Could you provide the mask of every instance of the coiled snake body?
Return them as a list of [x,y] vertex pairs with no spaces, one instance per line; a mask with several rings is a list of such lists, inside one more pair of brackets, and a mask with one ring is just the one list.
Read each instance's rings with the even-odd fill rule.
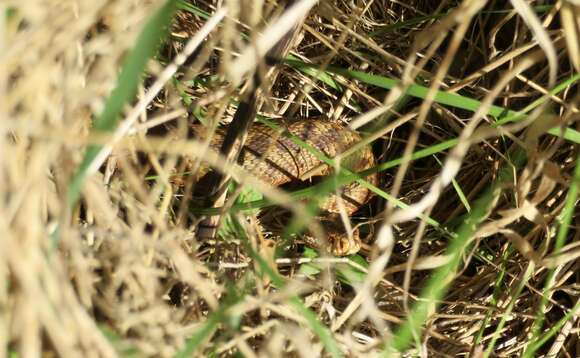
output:
[[[308,173],[316,169],[314,175],[329,175],[333,170],[307,149],[295,143],[292,139],[265,125],[254,124],[248,133],[239,161],[246,170],[262,180],[275,186],[291,182],[300,181]],[[349,216],[356,211],[371,198],[372,194],[368,189],[357,182],[353,182],[341,188],[340,197],[333,195],[320,204],[323,212],[323,221],[333,254],[340,256],[355,253],[360,249],[360,240],[357,229],[350,235],[346,234],[338,216],[342,206]],[[302,120],[290,124],[287,128],[288,132],[323,153],[328,157],[333,158],[347,150],[361,140],[359,134],[337,123],[321,120]],[[371,148],[365,146],[341,160],[341,166],[356,173],[374,166],[375,160]],[[218,130],[209,143],[211,148],[218,150],[223,140],[225,132]],[[364,179],[375,185],[377,181],[376,173]],[[201,127],[195,126],[194,131],[198,137],[204,137]]]

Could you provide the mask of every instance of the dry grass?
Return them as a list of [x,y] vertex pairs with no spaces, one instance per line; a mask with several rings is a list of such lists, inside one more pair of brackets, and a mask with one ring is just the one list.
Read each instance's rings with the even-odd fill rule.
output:
[[[131,59],[147,60],[145,49],[132,58],[131,51],[153,41],[159,30],[143,35],[144,26],[159,10],[164,1],[10,1],[0,3],[0,332],[0,356],[256,356],[379,355],[501,357],[522,356],[579,357],[578,292],[578,142],[580,4],[572,0],[553,2],[501,1],[298,1],[302,9],[280,22],[281,1],[224,1],[226,18],[216,16],[216,1],[180,1],[168,35],[154,59],[149,61],[135,98],[130,88],[141,70]],[[292,59],[266,80],[260,114],[280,124],[279,118],[324,118],[341,120],[365,134],[378,157],[381,180],[376,197],[351,220],[368,239],[360,253],[352,258],[334,258],[305,247],[289,230],[309,223],[312,206],[282,190],[264,185],[189,137],[187,127],[192,121],[229,122],[249,73],[264,74],[263,55],[301,16],[308,14],[291,51]],[[200,157],[254,191],[234,191],[227,203],[218,237],[201,240],[195,230],[204,206],[190,197],[200,188],[186,172],[195,171]],[[238,211],[239,203],[264,198],[254,206],[262,210]],[[318,191],[302,191],[303,196],[316,197],[329,188],[318,185]],[[103,151],[87,163],[89,151]],[[114,106],[125,110],[117,117]]]

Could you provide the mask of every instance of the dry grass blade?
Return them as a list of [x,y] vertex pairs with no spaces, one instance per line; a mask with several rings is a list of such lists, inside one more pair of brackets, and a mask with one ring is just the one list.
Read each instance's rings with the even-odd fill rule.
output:
[[184,63],[187,59],[200,45],[226,15],[226,8],[220,8],[197,33],[196,36],[192,37],[185,46],[183,51],[175,56],[173,63],[165,68],[148,90],[148,91],[141,99],[128,115],[121,123],[116,130],[111,142],[104,146],[94,159],[87,171],[87,175],[92,175],[102,166],[105,160],[110,154],[112,149],[119,140],[128,134],[137,121],[138,117],[142,115],[151,103],[163,88],[166,83]]
[[249,46],[242,52],[240,56],[232,65],[229,69],[228,76],[233,85],[237,85],[247,73],[255,69],[257,64],[256,60],[264,57],[268,51],[274,47],[278,42],[302,20],[311,8],[315,5],[316,1],[310,0],[298,0],[270,27],[264,30],[264,34],[257,39],[256,43]]
[[545,51],[549,66],[549,79],[548,84],[551,88],[555,85],[558,66],[556,51],[548,34],[531,8],[524,0],[510,0],[515,9],[518,13],[531,28],[540,47]]
[[571,1],[563,1],[561,12],[562,24],[568,49],[568,53],[571,61],[576,71],[580,73],[580,4],[575,4]]

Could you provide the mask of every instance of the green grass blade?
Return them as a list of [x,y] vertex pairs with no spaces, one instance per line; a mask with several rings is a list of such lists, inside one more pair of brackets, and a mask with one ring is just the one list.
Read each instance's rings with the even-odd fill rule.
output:
[[[317,335],[329,354],[333,357],[339,357],[343,356],[339,348],[337,343],[332,336],[331,332],[321,323],[313,312],[305,306],[303,302],[296,296],[291,296],[289,302],[297,311],[297,312],[303,316],[314,333]],[[247,237],[243,237],[242,241],[251,258],[257,262],[260,269],[264,273],[270,278],[275,286],[281,289],[286,285],[285,279],[272,269],[265,259],[260,256],[251,246]],[[237,220],[233,220],[237,225],[241,226]],[[243,232],[243,228],[239,227],[239,231]]]
[[[377,166],[361,172],[349,174],[342,172],[335,176],[331,176],[320,183],[291,193],[292,198],[298,200],[318,196],[327,195],[336,191],[336,188],[350,183],[356,180],[361,180],[362,185],[366,185],[378,195],[387,200],[391,201],[398,207],[404,209],[409,206],[398,199],[392,197],[387,193],[380,189],[361,179],[371,174],[376,173],[396,167],[404,161],[402,157],[381,164]],[[412,154],[411,160],[416,160],[440,153],[456,145],[458,140],[453,139],[419,150]],[[272,205],[269,200],[265,199],[236,205],[232,206],[231,210],[236,211],[250,211],[259,208],[265,208]],[[221,212],[224,208],[196,208],[191,211],[201,215],[215,215]],[[433,219],[428,217],[423,217],[429,224],[435,227],[440,227],[439,223]]]
[[[490,106],[488,113],[496,119],[496,125],[501,125],[510,122],[518,121],[527,118],[527,113],[541,104],[549,100],[550,96],[558,93],[562,91],[566,88],[580,81],[580,74],[575,74],[555,87],[545,95],[521,111],[515,111],[495,105]],[[400,84],[399,80],[360,71],[349,70],[330,66],[325,71],[334,73],[378,87],[386,89],[391,89]],[[475,112],[481,105],[480,101],[459,94],[442,91],[437,91],[434,101],[439,104]],[[405,94],[418,98],[425,99],[430,88],[414,84],[410,84]],[[572,128],[564,128],[563,137],[567,140],[580,145],[580,132]],[[308,68],[317,66],[294,60],[285,60],[288,64],[301,70]],[[548,133],[555,136],[560,136],[560,128],[551,128]]]
[[176,3],[177,9],[187,11],[201,18],[206,20],[210,18],[211,15],[207,12],[192,4],[184,0],[177,0]]
[[421,299],[413,308],[408,318],[395,334],[384,351],[386,356],[390,356],[397,352],[402,352],[407,349],[412,339],[417,336],[421,335],[422,327],[427,318],[430,311],[437,306],[445,294],[448,284],[461,263],[462,256],[468,247],[471,237],[475,231],[479,222],[484,219],[495,196],[491,190],[484,194],[475,204],[468,218],[462,227],[458,232],[456,238],[450,242],[446,255],[450,258],[449,262],[435,271],[421,295]]
[[534,267],[533,263],[528,263],[526,270],[522,275],[520,280],[519,280],[516,288],[511,294],[509,303],[502,314],[486,350],[484,354],[484,358],[489,357],[492,353],[496,343],[499,338],[500,338],[506,323],[511,317],[511,315],[521,293],[529,281],[533,273]]
[[508,260],[513,250],[511,245],[505,251],[502,257],[502,261],[498,271],[498,275],[494,283],[494,290],[490,302],[490,307],[481,325],[478,333],[475,339],[474,345],[476,346],[480,345],[485,333],[486,329],[493,318],[493,314],[496,310],[501,296],[504,292],[504,287],[501,286],[505,284],[506,271]]
[[[314,67],[307,68],[303,68],[302,71],[303,73],[324,83],[330,87],[338,91],[342,91],[343,89],[341,85],[336,81],[334,80],[333,76],[329,73],[325,71],[321,71],[321,70]],[[289,54],[287,58],[290,60],[300,61],[295,55]]]
[[212,336],[217,329],[219,324],[226,319],[227,311],[233,305],[229,304],[222,304],[218,309],[211,313],[205,322],[201,326],[187,341],[183,349],[174,356],[177,358],[182,358],[191,357],[202,344]]
[[[580,182],[580,154],[577,159],[573,178],[567,196],[565,205],[561,215],[559,226],[553,253],[557,254],[565,244],[568,237],[569,229],[576,210],[576,203],[578,199],[579,190],[578,185]],[[532,327],[532,340],[537,342],[529,346],[524,353],[523,357],[533,357],[537,349],[541,347],[542,340],[540,338],[541,330],[543,326],[545,317],[544,315],[545,309],[551,296],[553,286],[555,282],[556,272],[554,269],[550,269],[547,275],[543,291],[541,300],[536,311],[537,312],[534,323]]]
[[[531,103],[520,111],[516,112],[510,112],[510,114],[494,123],[495,126],[500,126],[512,122],[517,122],[518,120],[522,120],[526,118],[526,113],[528,113],[534,109],[545,103],[549,100],[551,96],[556,95],[575,83],[580,79],[580,74],[577,74],[557,85],[553,89],[549,91],[547,95],[544,95]],[[558,137],[559,133],[555,132],[550,134],[557,135]]]
[[580,301],[577,301],[574,307],[542,336],[537,337],[528,348],[524,353],[523,358],[535,357],[535,352],[540,348],[550,339],[556,335],[567,321],[575,318],[580,310]]
[[[510,181],[512,174],[510,166],[504,166],[500,172],[496,181],[475,203],[471,211],[459,229],[456,236],[450,241],[446,254],[450,258],[449,262],[435,271],[428,281],[420,296],[420,300],[415,305],[406,320],[390,340],[386,344],[384,356],[392,356],[407,349],[413,339],[421,335],[423,325],[432,309],[438,306],[438,302],[442,300],[452,279],[460,264],[464,253],[469,246],[472,236],[476,231],[479,224],[489,213],[489,208],[500,193],[503,184]],[[514,156],[515,166],[521,166],[525,160],[525,155],[524,151],[518,151]]]
[[[452,180],[452,184],[461,202],[465,208],[467,212],[471,211],[471,207],[467,198],[467,197],[462,189],[460,185],[454,177]],[[443,164],[439,159],[437,156],[434,156],[435,159],[440,166],[443,166]]]
[[[425,16],[421,16],[410,19],[411,20],[396,22],[396,23],[383,26],[378,26],[378,30],[373,31],[369,33],[369,37],[374,37],[401,29],[407,28],[411,28],[426,21],[439,19],[449,15],[449,13],[439,13]],[[536,12],[541,13],[547,12],[553,8],[553,5],[541,5],[533,7]],[[491,10],[489,11],[481,11],[481,14],[508,14],[510,10]]]
[[[336,175],[332,175],[317,186],[315,191],[311,192],[311,201],[308,206],[308,210],[302,218],[295,217],[289,226],[287,233],[294,233],[299,231],[305,227],[308,223],[308,218],[313,218],[318,212],[319,208],[317,204],[319,200],[332,193],[339,187],[356,180],[358,182],[374,193],[388,200],[393,202],[399,207],[405,208],[408,206],[397,199],[392,197],[387,193],[364,179],[368,175],[375,172],[374,168],[361,172],[361,174],[354,173],[345,168],[341,168],[341,172]],[[332,168],[336,167],[334,160],[328,157],[323,153],[294,135],[288,135],[288,138],[298,145],[307,150],[321,161],[327,164]],[[266,125],[274,129],[279,129],[278,125],[262,117],[260,121]],[[435,227],[440,227],[439,223],[430,217],[420,216],[431,225]],[[424,153],[432,153],[433,148],[429,148]]]
[[[108,98],[103,111],[95,121],[92,131],[97,132],[112,131],[116,126],[125,104],[134,98],[143,73],[148,60],[155,55],[162,41],[167,35],[167,30],[176,8],[174,0],[168,0],[146,23],[136,42],[135,46],[129,54],[118,78],[117,84]],[[87,149],[83,159],[72,180],[67,193],[67,207],[73,207],[80,197],[81,189],[89,167],[101,149],[99,145],[90,145]]]
[[[235,304],[242,302],[239,296],[235,302],[222,302],[218,308],[208,316],[207,320],[202,325],[187,341],[185,346],[182,351],[177,354],[177,357],[191,357],[202,344],[209,339],[215,332],[220,324],[226,321],[228,317],[230,308]],[[341,357],[342,355],[337,343],[328,329],[321,323],[313,312],[305,306],[303,302],[296,296],[291,296],[288,301],[291,306],[303,317],[314,334],[317,335],[329,354],[333,357]],[[231,215],[231,225],[243,243],[250,257],[258,264],[259,270],[271,280],[274,286],[281,290],[286,284],[286,280],[270,267],[264,258],[259,255],[249,243],[249,240],[242,226],[235,215]]]

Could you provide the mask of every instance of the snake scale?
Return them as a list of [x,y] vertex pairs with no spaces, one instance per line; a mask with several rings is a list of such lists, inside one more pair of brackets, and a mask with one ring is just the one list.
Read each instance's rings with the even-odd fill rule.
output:
[[[318,158],[309,150],[295,143],[292,139],[265,125],[256,123],[250,129],[239,159],[244,169],[263,181],[275,186],[298,181],[314,169],[317,176],[324,176],[332,173],[332,169]],[[340,188],[340,198],[336,195],[330,196],[321,204],[322,216],[321,220],[326,231],[332,253],[339,256],[356,253],[361,247],[358,229],[347,236],[339,217],[341,205],[349,216],[355,212],[372,197],[372,192],[358,182],[354,182]],[[362,139],[358,133],[340,124],[324,120],[301,120],[288,125],[287,131],[321,152],[329,158],[333,158],[349,149]],[[374,166],[375,159],[371,148],[367,145],[342,159],[340,165],[356,173]],[[219,150],[226,132],[219,128],[210,140],[210,147],[215,150]],[[196,124],[193,128],[195,135],[201,139],[205,139],[203,127]],[[377,177],[375,173],[364,179],[373,184],[377,184]],[[318,246],[314,242],[308,241],[310,245]]]

